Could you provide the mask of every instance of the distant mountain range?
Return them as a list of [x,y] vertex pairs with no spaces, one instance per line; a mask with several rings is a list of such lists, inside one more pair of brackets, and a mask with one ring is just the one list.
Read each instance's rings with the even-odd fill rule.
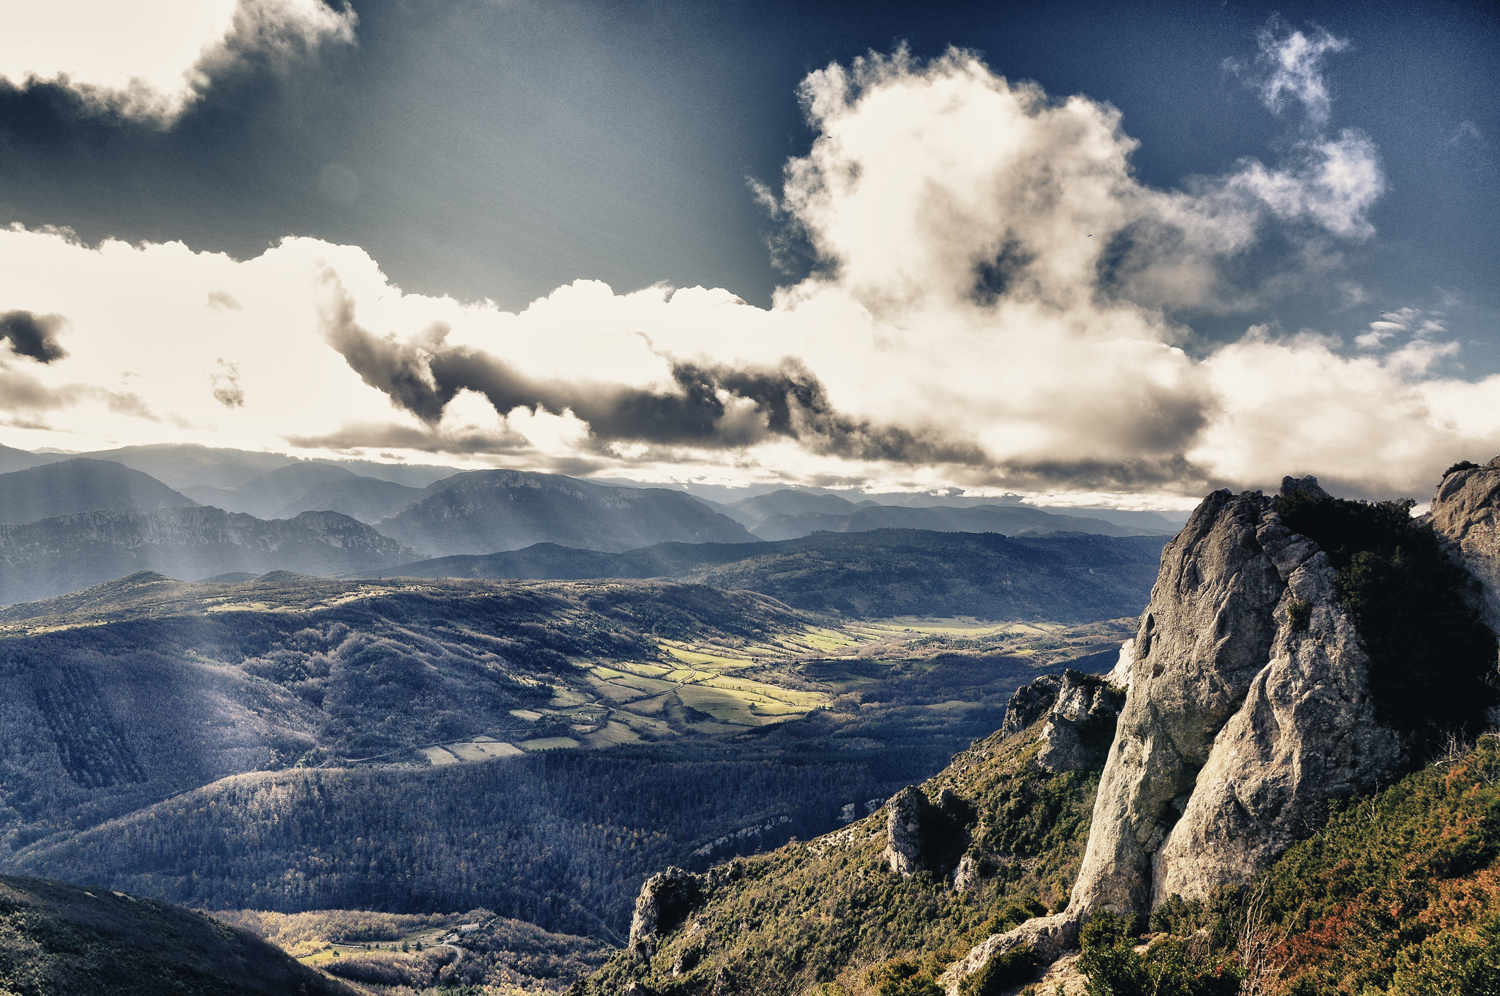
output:
[[0,474],[0,523],[17,524],[95,510],[145,509],[191,506],[197,503],[150,476],[117,463],[88,459],[72,459]]
[[307,512],[289,520],[269,522],[211,507],[96,510],[19,525],[0,525],[0,604],[35,600],[91,586],[145,569],[183,578],[196,579],[236,570],[257,574],[280,568],[312,574],[331,574],[380,569],[411,560],[416,552],[347,516],[331,512]]
[[182,492],[199,503],[269,519],[290,518],[306,511],[338,511],[367,523],[376,521],[407,500],[420,493],[420,489],[385,480],[360,476],[342,467],[320,463],[295,463],[259,474],[232,488],[215,488],[201,485],[185,487]]
[[[0,448],[0,524],[10,527],[0,537],[0,604],[60,593],[148,568],[188,579],[283,569],[322,575],[381,571],[425,557],[480,556],[551,544],[566,551],[493,567],[505,577],[687,576],[729,563],[647,567],[642,560],[681,560],[678,554],[640,552],[664,544],[751,544],[799,539],[818,533],[853,534],[882,529],[1037,536],[1067,533],[1163,537],[1173,531],[1172,520],[1146,512],[1101,511],[1097,518],[1022,505],[1014,496],[991,500],[925,494],[853,501],[835,493],[787,488],[722,505],[680,490],[605,484],[559,476],[507,470],[472,471],[351,461],[304,461],[277,454],[194,446],[132,446],[83,456]],[[635,556],[607,567],[580,558],[585,551]]]
[[459,474],[431,485],[376,523],[376,529],[413,547],[436,556],[521,549],[543,541],[582,549],[622,551],[667,541],[694,543],[753,541],[742,525],[700,501],[678,491],[600,485],[561,476],[497,470]]
[[882,529],[856,533],[826,533],[785,541],[733,544],[672,542],[620,553],[587,551],[546,544],[484,556],[451,556],[397,567],[379,576],[578,580],[598,578],[667,578],[764,593],[796,608],[862,617],[921,616],[973,616],[990,619],[1043,619],[1068,622],[1133,615],[1149,596],[1167,537],[1113,537],[1073,534],[1031,537]]
[[884,528],[918,529],[945,532],[994,532],[1009,535],[1043,535],[1060,532],[1083,532],[1111,536],[1170,535],[1176,531],[1168,520],[1146,518],[1142,524],[1125,524],[1085,515],[1060,514],[1017,503],[915,506],[882,504],[871,500],[853,502],[836,495],[785,489],[720,507],[760,538],[771,541],[804,537],[816,531],[858,532]]

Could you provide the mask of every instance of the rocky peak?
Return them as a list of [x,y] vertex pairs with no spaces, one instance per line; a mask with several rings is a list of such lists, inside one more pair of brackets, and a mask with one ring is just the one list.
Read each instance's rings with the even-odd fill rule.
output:
[[631,956],[635,961],[647,961],[655,954],[659,936],[668,933],[680,925],[689,913],[701,903],[712,884],[707,876],[696,875],[676,866],[671,867],[648,878],[643,885],[634,908],[628,943]]
[[[1327,551],[1283,522],[1277,508],[1306,509],[1334,500],[1311,478],[1285,478],[1278,500],[1258,492],[1210,494],[1163,553],[1160,574],[1134,640],[1126,644],[1108,681],[1128,688],[1101,778],[1086,853],[1066,911],[990,937],[944,976],[949,992],[990,957],[1025,943],[1047,958],[1075,942],[1079,925],[1097,908],[1145,913],[1171,897],[1204,898],[1220,885],[1248,883],[1293,843],[1321,826],[1330,800],[1372,789],[1394,778],[1408,761],[1409,737],[1381,720],[1371,688],[1372,659],[1339,590],[1339,577]],[[1448,475],[1433,502],[1432,526],[1455,544],[1483,583],[1492,621],[1500,617],[1500,464],[1499,458],[1486,468],[1469,467]],[[1040,701],[1053,693],[1051,684],[1032,689],[1018,701],[1017,719],[1041,716]],[[1047,709],[1079,714],[1084,702],[1060,709],[1062,681]],[[1370,515],[1391,515],[1391,510],[1364,506]]]
[[1121,690],[1110,685],[1107,679],[1068,668],[1062,675],[1044,675],[1017,689],[1011,698],[1001,730],[1002,737],[1015,735],[1045,716],[1046,722],[1040,737],[1043,745],[1037,759],[1039,765],[1051,773],[1079,770],[1096,764],[1108,747],[1124,697]]
[[[1288,529],[1276,512],[1276,501],[1257,492],[1235,496],[1224,490],[1209,496],[1164,553],[1161,572],[1134,643],[1131,686],[1101,781],[1090,842],[1068,912],[1077,915],[1102,907],[1145,912],[1174,894],[1201,899],[1222,883],[1244,883],[1322,819],[1327,800],[1370,788],[1393,776],[1404,759],[1401,738],[1377,722],[1367,682],[1369,659],[1336,592],[1333,566],[1315,542]],[[1330,499],[1313,478],[1286,478],[1280,495],[1318,502]]]
[[1500,455],[1483,467],[1460,464],[1445,475],[1435,492],[1427,518],[1438,533],[1455,545],[1469,572],[1480,583],[1482,594],[1481,612],[1491,629],[1500,632],[1500,520]]

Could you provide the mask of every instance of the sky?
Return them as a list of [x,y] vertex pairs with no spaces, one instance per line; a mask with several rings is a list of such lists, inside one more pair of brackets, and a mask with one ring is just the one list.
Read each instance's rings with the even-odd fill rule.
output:
[[646,482],[1012,492],[1063,502],[1182,508],[1213,488],[1273,488],[1285,474],[1314,474],[1341,494],[1427,497],[1445,466],[1500,454],[1500,14],[1484,3],[776,3],[230,0],[0,2],[0,445],[69,451],[177,441],[315,456],[504,467]]

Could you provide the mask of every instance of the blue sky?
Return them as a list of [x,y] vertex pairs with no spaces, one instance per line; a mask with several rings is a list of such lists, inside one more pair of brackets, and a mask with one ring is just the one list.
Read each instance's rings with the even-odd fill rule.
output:
[[[63,359],[0,351],[0,443],[69,449],[154,440],[483,463],[652,479],[975,488],[1171,501],[1214,487],[1272,484],[1283,472],[1318,473],[1371,496],[1415,490],[1450,462],[1500,453],[1490,376],[1500,373],[1500,155],[1500,21],[1487,4],[1149,4],[355,3],[338,10],[307,0],[230,0],[174,53],[132,41],[185,20],[166,2],[113,25],[106,7],[79,1],[0,43],[0,212],[27,271],[0,277],[0,314],[54,329]],[[899,108],[942,77],[960,103],[1031,80],[1054,110],[1076,95],[1114,131],[1108,154],[1049,126],[1046,156],[1121,156],[1114,188],[1067,217],[1096,219],[1103,247],[1083,261],[1089,301],[1064,302],[1035,272],[1074,273],[1056,214],[1011,224],[1015,202],[958,204],[978,226],[912,229],[898,218],[911,203],[856,197],[813,203],[837,171],[920,154],[928,133]],[[998,164],[1013,146],[935,136],[923,190],[969,182],[1033,190]],[[829,149],[841,122],[905,137],[842,160]],[[954,272],[980,277],[979,309],[928,292]],[[852,74],[861,57],[869,70],[821,120],[807,101],[834,98],[827,66]],[[317,371],[331,401],[301,408],[287,364]],[[1336,197],[1323,179],[1332,151],[1366,173]],[[717,288],[754,314],[719,323]],[[1275,75],[1298,38],[1314,55]],[[157,82],[128,100],[118,82],[131,75]],[[885,256],[887,237],[932,250]],[[982,73],[943,61],[954,46]],[[1267,385],[1298,389],[1273,406]]]

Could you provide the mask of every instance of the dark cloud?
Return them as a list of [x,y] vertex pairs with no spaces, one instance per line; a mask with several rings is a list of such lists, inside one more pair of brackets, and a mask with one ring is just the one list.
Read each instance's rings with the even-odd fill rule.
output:
[[245,404],[245,394],[239,383],[239,371],[237,363],[231,363],[219,358],[216,363],[221,367],[221,372],[211,375],[213,397],[227,408],[232,410]]
[[302,449],[350,450],[383,447],[392,449],[455,454],[512,454],[531,453],[532,447],[525,439],[516,435],[479,432],[442,434],[430,429],[390,424],[351,423],[334,432],[316,436],[284,436],[288,445]]
[[13,412],[39,412],[60,410],[91,400],[104,402],[111,412],[152,421],[160,421],[150,410],[145,401],[133,392],[116,392],[85,384],[65,384],[53,389],[25,372],[0,367],[0,411]]
[[[677,391],[662,393],[618,385],[530,378],[489,352],[445,345],[449,327],[437,323],[409,341],[377,336],[356,324],[352,299],[340,291],[335,305],[324,313],[324,336],[368,385],[383,391],[396,406],[435,426],[445,407],[461,390],[481,393],[501,415],[520,407],[561,415],[567,410],[588,424],[596,443],[627,442],[714,449],[740,448],[773,437],[791,438],[815,453],[854,459],[916,464],[975,464],[985,462],[984,452],[972,443],[933,438],[896,427],[878,425],[837,412],[817,376],[795,359],[785,359],[776,368],[741,368],[669,360]],[[743,402],[751,402],[753,414],[746,415]]]
[[65,323],[65,318],[55,314],[39,315],[23,310],[12,310],[0,315],[0,339],[8,340],[12,351],[18,355],[28,357],[44,364],[50,363],[64,357],[68,354],[57,341],[57,335]]

